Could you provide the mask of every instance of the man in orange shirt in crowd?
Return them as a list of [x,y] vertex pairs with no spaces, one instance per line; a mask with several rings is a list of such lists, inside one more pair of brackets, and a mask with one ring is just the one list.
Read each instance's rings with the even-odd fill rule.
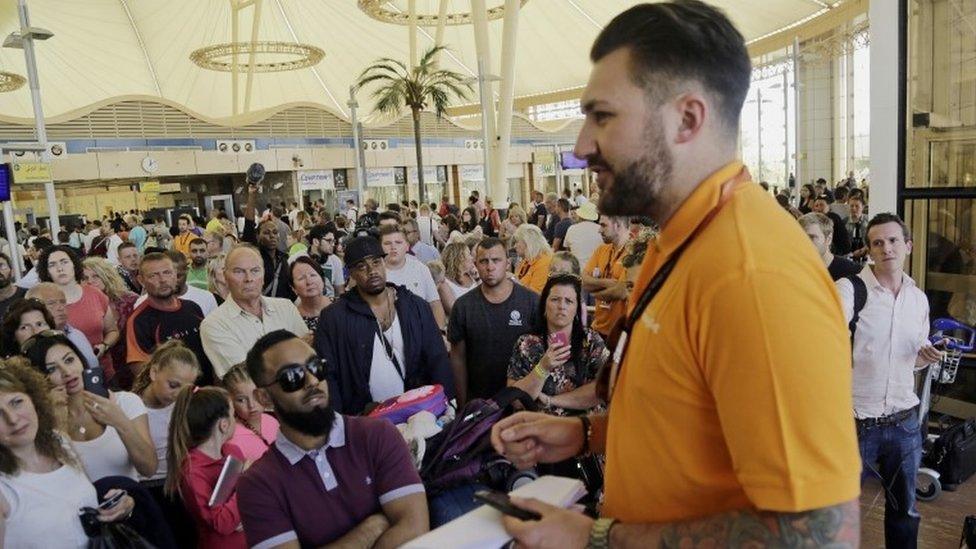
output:
[[637,5],[616,17],[600,34],[590,53],[594,66],[580,105],[586,117],[574,151],[597,175],[601,212],[608,215],[649,216],[662,230],[649,247],[629,303],[626,332],[609,375],[609,414],[568,418],[521,412],[498,422],[491,432],[494,447],[521,468],[592,452],[606,454],[605,497],[599,520],[534,500],[513,499],[514,503],[542,515],[540,520],[524,521],[506,516],[503,524],[521,548],[810,546],[855,547],[859,544],[859,455],[852,411],[850,345],[839,298],[827,273],[803,232],[736,160],[740,112],[750,84],[751,62],[742,36],[722,12],[696,0]]
[[192,221],[189,215],[184,214],[179,216],[177,223],[179,234],[173,238],[173,250],[177,251],[184,254],[188,259],[190,256],[190,243],[198,237],[190,230]]
[[590,260],[583,269],[582,276],[583,288],[597,299],[591,327],[606,340],[610,334],[615,323],[626,314],[626,303],[629,293],[625,278],[626,271],[620,261],[630,236],[629,227],[629,218],[601,215],[599,219],[600,233],[604,243],[595,250]]

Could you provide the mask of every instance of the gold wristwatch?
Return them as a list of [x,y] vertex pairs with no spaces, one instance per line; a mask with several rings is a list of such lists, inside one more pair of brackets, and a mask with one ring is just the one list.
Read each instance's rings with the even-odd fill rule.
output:
[[607,518],[599,518],[594,522],[590,532],[587,549],[609,549],[610,545],[610,532],[612,527],[617,523],[617,519]]

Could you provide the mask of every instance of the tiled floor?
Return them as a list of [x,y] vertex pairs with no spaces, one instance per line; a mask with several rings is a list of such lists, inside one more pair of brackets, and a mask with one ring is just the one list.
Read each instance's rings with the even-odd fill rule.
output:
[[[943,492],[938,499],[927,503],[920,501],[918,505],[922,518],[919,539],[919,547],[931,549],[954,549],[958,547],[964,516],[976,514],[976,476],[953,492]],[[884,546],[884,528],[883,524],[884,506],[884,496],[880,483],[870,482],[863,486],[861,500],[862,548],[880,548]]]

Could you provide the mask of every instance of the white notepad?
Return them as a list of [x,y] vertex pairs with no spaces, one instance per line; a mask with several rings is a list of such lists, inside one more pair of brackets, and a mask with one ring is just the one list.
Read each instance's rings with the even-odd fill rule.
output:
[[233,456],[228,455],[226,459],[220,475],[208,503],[208,508],[225,503],[230,497],[236,487],[237,482],[243,470],[244,463]]
[[[484,505],[404,545],[407,549],[443,549],[447,547],[462,549],[497,549],[506,543],[511,539],[502,526],[502,513],[486,505]],[[526,498],[534,498],[553,505],[568,508],[586,494],[585,486],[580,480],[554,476],[544,476],[511,492],[511,495]]]

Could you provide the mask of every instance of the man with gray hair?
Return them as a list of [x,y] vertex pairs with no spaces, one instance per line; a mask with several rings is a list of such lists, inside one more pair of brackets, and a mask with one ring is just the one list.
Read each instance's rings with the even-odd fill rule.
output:
[[44,304],[54,320],[55,325],[50,328],[62,331],[65,335],[79,350],[85,363],[90,367],[97,367],[99,363],[92,346],[83,332],[71,326],[68,322],[67,303],[65,294],[59,286],[51,282],[40,282],[24,294],[27,299],[36,299]]

